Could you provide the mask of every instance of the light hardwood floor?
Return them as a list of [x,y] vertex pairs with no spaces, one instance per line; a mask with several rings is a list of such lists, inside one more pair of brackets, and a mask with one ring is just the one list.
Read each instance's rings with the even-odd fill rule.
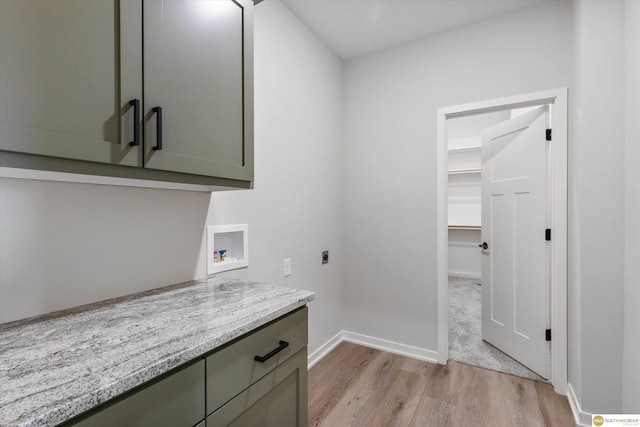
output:
[[510,426],[547,426],[551,427],[576,426],[567,399],[555,393],[550,385],[535,381],[474,367],[451,361],[446,365],[439,365],[343,342],[314,366],[308,373],[309,393],[309,426],[341,427],[346,426],[431,426],[438,427],[489,426],[493,427]]

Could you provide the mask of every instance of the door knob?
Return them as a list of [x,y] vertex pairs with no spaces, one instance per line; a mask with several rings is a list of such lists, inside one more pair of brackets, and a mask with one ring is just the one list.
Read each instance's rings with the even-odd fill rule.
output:
[[488,249],[488,244],[486,242],[482,242],[484,243],[477,245],[480,247],[484,250]]

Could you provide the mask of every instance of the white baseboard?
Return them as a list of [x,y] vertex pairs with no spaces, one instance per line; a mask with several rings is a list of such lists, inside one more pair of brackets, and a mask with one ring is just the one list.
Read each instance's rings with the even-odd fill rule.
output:
[[372,348],[408,357],[433,363],[437,363],[437,352],[430,350],[399,343],[383,339],[347,331],[343,330],[329,340],[310,355],[308,357],[308,369],[310,369],[332,350],[343,341],[361,345]]
[[325,356],[335,348],[339,344],[343,341],[343,335],[344,331],[340,331],[340,332],[330,339],[324,344],[318,348],[318,349],[308,356],[308,369],[310,369]]
[[437,353],[438,352],[422,348],[412,346],[387,340],[347,331],[343,331],[343,340],[349,342],[392,353],[414,358],[420,360],[437,363]]
[[572,386],[571,384],[568,384],[567,389],[567,397],[577,426],[584,427],[592,427],[592,418],[593,414],[582,411],[579,401],[578,401]]
[[463,278],[481,280],[481,275],[479,274],[471,273],[459,272],[449,271],[448,274],[450,276]]

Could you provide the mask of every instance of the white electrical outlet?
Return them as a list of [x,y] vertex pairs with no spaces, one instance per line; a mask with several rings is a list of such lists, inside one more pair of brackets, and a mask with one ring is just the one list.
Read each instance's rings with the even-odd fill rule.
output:
[[284,276],[287,277],[291,275],[291,270],[292,272],[291,265],[291,260],[292,259],[288,258],[283,261],[284,272]]

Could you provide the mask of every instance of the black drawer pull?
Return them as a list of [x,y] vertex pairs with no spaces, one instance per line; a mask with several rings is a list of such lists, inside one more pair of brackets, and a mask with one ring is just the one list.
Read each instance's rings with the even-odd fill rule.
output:
[[156,145],[151,148],[154,150],[162,150],[163,147],[162,142],[163,144],[162,132],[163,120],[162,107],[153,107],[152,110],[156,115],[157,137],[157,141]]
[[260,362],[264,362],[266,361],[284,349],[289,346],[289,343],[283,340],[279,341],[279,346],[270,352],[263,356],[258,356],[257,354],[254,358],[254,360]]
[[132,105],[134,110],[134,136],[133,141],[129,142],[129,146],[138,146],[140,143],[139,139],[140,131],[140,100],[136,99],[129,101],[129,105]]

